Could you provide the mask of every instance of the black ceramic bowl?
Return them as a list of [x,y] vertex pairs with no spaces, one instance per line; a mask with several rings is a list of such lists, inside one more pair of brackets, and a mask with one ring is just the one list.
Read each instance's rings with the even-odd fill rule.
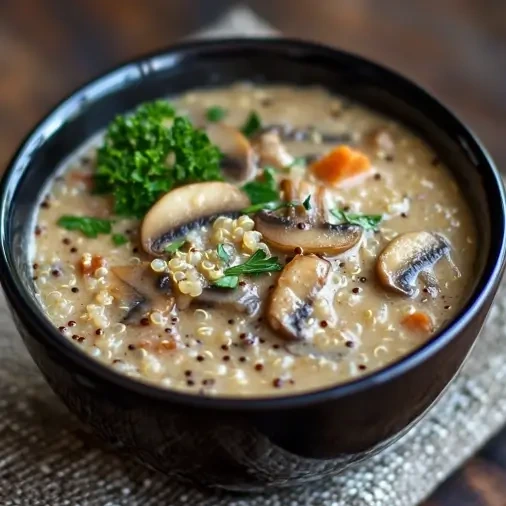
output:
[[[18,328],[32,356],[53,389],[77,415],[107,441],[158,470],[202,484],[242,490],[301,483],[332,474],[387,447],[423,415],[457,373],[478,335],[502,275],[505,253],[505,199],[499,175],[478,140],[447,109],[420,88],[391,71],[353,55],[317,45],[289,40],[237,40],[189,43],[125,64],[84,86],[55,108],[30,134],[13,159],[3,181],[0,198],[0,230],[2,283]],[[87,356],[54,329],[34,298],[27,244],[33,231],[27,229],[38,194],[58,163],[117,114],[133,108],[140,102],[202,86],[226,85],[240,80],[268,83],[318,84],[353,98],[404,122],[427,140],[455,174],[479,222],[480,255],[476,265],[476,288],[457,318],[427,344],[384,370],[346,384],[296,396],[262,399],[210,398],[174,392],[137,382],[114,372]]]

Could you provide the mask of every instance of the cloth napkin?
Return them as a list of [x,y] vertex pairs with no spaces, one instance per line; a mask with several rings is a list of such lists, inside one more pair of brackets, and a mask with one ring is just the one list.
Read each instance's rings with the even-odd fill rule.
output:
[[[7,309],[4,299],[0,297],[0,464],[0,506],[9,506],[330,506],[414,506],[424,499],[450,474],[501,428],[506,421],[506,347],[503,341],[503,330],[506,324],[506,284],[503,283],[482,335],[462,371],[426,417],[398,442],[383,453],[338,476],[301,488],[281,490],[274,493],[254,495],[240,495],[210,490],[197,490],[149,470],[132,461],[126,461],[113,453],[87,432],[56,398],[44,381],[22,345]],[[213,27],[197,36],[236,35],[270,35],[274,30],[246,9],[239,8],[232,11]]]

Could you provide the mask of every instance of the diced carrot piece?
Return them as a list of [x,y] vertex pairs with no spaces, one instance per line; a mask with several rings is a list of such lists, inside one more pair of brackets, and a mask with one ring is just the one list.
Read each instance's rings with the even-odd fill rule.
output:
[[107,261],[101,255],[96,255],[84,254],[79,262],[80,269],[83,275],[88,276],[94,273],[98,268],[107,266]]
[[162,352],[166,350],[172,351],[176,349],[177,349],[177,344],[175,340],[173,339],[166,339],[161,341],[158,345],[158,352]]
[[401,323],[406,326],[409,330],[414,331],[422,331],[428,333],[432,331],[433,327],[432,321],[430,317],[425,313],[420,311],[411,314],[402,319]]
[[345,145],[340,145],[332,150],[332,151],[322,158],[313,163],[310,167],[311,170],[316,177],[328,183],[336,185],[344,181],[366,173],[371,170],[371,164],[369,159],[364,153]]

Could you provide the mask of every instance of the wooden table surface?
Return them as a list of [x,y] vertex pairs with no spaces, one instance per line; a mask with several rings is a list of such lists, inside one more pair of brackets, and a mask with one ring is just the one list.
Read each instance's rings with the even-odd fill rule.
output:
[[[356,52],[384,63],[411,77],[432,91],[457,112],[480,136],[500,167],[506,167],[506,0],[500,0],[289,0],[260,0],[247,2],[286,35],[317,40]],[[71,0],[0,0],[0,167],[4,167],[20,139],[48,108],[78,85],[120,61],[169,44],[215,17],[233,1],[219,0]],[[494,439],[441,487],[424,506],[506,506],[506,430]]]

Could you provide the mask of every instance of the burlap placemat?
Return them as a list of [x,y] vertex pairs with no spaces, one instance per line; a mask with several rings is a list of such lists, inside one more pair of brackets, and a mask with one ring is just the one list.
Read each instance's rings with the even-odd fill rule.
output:
[[[414,506],[424,499],[454,470],[502,426],[506,420],[506,347],[503,342],[503,332],[506,322],[506,284],[503,284],[485,329],[465,367],[428,416],[390,449],[342,475],[305,487],[267,495],[241,496],[220,492],[196,490],[116,456],[94,439],[59,402],[42,379],[21,343],[2,297],[0,301],[0,474],[0,506],[264,506]],[[233,12],[206,35],[270,33],[271,29],[247,11],[239,9]]]

